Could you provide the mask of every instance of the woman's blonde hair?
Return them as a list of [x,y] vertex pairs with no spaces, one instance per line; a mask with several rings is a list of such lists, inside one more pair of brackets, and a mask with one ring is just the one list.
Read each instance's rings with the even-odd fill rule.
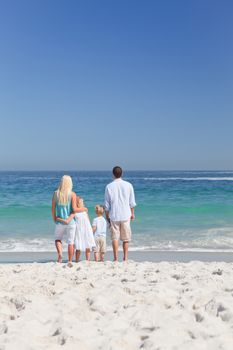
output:
[[71,196],[73,185],[71,177],[67,175],[63,175],[61,179],[60,184],[56,192],[56,198],[58,203],[63,205],[68,204],[71,198]]

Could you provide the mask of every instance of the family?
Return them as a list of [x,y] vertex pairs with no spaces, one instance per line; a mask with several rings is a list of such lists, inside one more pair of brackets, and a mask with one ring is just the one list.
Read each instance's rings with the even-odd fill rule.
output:
[[131,228],[130,221],[135,219],[134,209],[136,205],[134,191],[132,184],[122,179],[122,167],[116,166],[112,169],[113,181],[106,186],[105,193],[105,201],[104,206],[99,204],[95,205],[95,212],[96,216],[91,225],[88,211],[84,204],[84,200],[72,191],[73,185],[71,177],[67,175],[62,176],[58,189],[54,193],[52,201],[52,214],[55,225],[55,244],[58,255],[58,262],[62,262],[62,242],[66,235],[68,246],[68,263],[71,267],[74,255],[77,263],[80,259],[81,252],[85,252],[86,260],[90,260],[92,250],[94,254],[95,261],[104,261],[104,257],[106,250],[106,234],[108,225],[111,233],[112,247],[113,249],[114,261],[118,261],[118,254],[119,238],[123,243],[123,260],[128,260],[128,248],[131,237]]

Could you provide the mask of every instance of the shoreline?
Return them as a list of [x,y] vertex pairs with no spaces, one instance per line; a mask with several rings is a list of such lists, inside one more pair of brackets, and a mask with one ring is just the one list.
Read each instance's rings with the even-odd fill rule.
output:
[[[233,252],[196,252],[174,251],[129,251],[129,259],[138,262],[180,262],[187,263],[192,261],[211,262],[233,262]],[[0,252],[0,264],[21,263],[42,263],[55,262],[57,258],[56,252]],[[113,255],[111,251],[108,251],[105,256],[105,261],[112,261]],[[64,258],[63,262],[67,262],[67,253],[68,252],[64,251]],[[122,251],[119,251],[119,261],[122,261]],[[84,260],[85,258],[84,253],[82,253],[81,259]],[[93,261],[93,254],[92,259]]]

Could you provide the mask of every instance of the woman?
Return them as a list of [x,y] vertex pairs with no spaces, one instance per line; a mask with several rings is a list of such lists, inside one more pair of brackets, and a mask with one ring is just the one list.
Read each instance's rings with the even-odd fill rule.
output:
[[70,264],[74,254],[74,247],[75,231],[76,227],[74,218],[67,225],[57,220],[58,217],[65,220],[73,213],[88,211],[87,208],[78,208],[76,202],[76,194],[72,191],[73,185],[71,177],[65,174],[61,179],[60,184],[58,188],[54,193],[52,201],[52,213],[53,219],[56,225],[55,228],[55,245],[57,250],[58,256],[58,262],[62,262],[62,241],[64,234],[67,234],[68,246],[68,258]]

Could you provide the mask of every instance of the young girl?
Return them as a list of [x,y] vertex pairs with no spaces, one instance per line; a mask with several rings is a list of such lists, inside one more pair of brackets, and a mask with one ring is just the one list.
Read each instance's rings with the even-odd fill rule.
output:
[[[75,213],[76,227],[75,239],[76,257],[76,262],[78,262],[80,258],[81,252],[81,251],[85,251],[86,256],[86,260],[90,261],[91,250],[95,247],[95,239],[94,241],[92,226],[91,226],[88,214],[85,212]],[[80,208],[84,208],[84,203],[82,198],[78,197],[77,198],[77,207]]]
[[[75,218],[76,226],[75,237],[76,259],[77,263],[80,259],[81,251],[85,251],[86,256],[86,260],[90,261],[91,250],[95,247],[95,240],[94,240],[92,227],[90,223],[89,217],[86,211],[82,211],[84,212],[79,212],[75,214],[71,214],[67,220],[63,220],[59,218],[58,220],[66,224],[70,224],[68,223],[74,218]],[[79,209],[85,208],[84,205],[83,199],[77,196],[77,208],[81,208]]]

